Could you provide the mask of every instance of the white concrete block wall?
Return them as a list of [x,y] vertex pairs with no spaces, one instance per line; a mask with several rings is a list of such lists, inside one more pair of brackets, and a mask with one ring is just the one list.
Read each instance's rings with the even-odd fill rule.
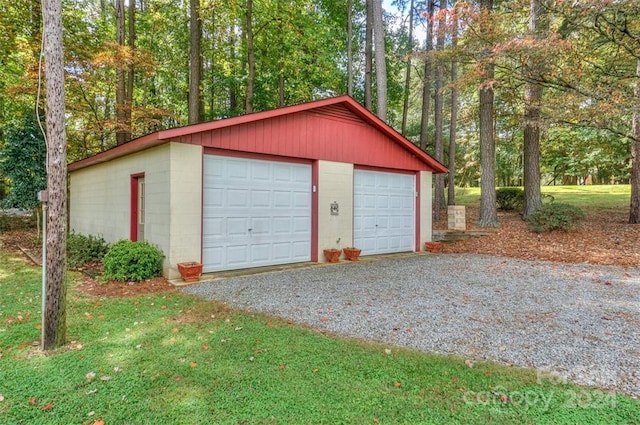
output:
[[177,263],[188,261],[201,261],[202,231],[202,182],[203,176],[202,172],[203,154],[201,146],[176,143],[171,143],[170,168],[172,177],[170,183],[171,202],[169,209],[169,214],[171,219],[169,228],[170,240],[170,249],[165,252],[168,268],[164,271],[168,278],[179,278]]
[[175,143],[169,143],[100,164],[72,172],[70,176],[70,229],[80,234],[102,236],[109,244],[130,237],[130,182],[132,174],[145,173],[145,240],[159,247],[165,256],[164,273],[170,278],[178,276],[176,265],[179,261],[193,260],[200,261],[201,251],[201,207],[202,147]]
[[[318,167],[318,262],[325,262],[323,249],[332,248],[341,248],[353,246],[353,164],[325,161],[319,161]],[[330,207],[335,200],[339,206],[339,216],[331,215]],[[336,242],[339,238],[341,242]]]
[[420,236],[419,238],[420,242],[419,251],[425,251],[425,242],[432,241],[432,172],[421,171],[419,175],[420,183],[420,200],[419,204],[420,210]]

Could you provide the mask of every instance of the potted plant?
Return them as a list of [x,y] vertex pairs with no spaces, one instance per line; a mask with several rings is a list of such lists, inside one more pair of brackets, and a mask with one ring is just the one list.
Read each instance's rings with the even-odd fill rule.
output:
[[358,259],[361,253],[361,249],[353,247],[347,247],[343,249],[343,251],[347,260],[352,261],[358,261]]
[[[340,248],[328,248],[323,250],[324,255],[327,262],[334,263],[339,262],[339,261],[342,251]],[[341,238],[336,239],[336,245],[339,247],[340,245]]]
[[440,242],[436,242],[430,241],[432,242],[425,242],[425,247],[426,251],[434,253],[437,253],[441,251],[442,247],[442,243]]
[[183,281],[188,282],[193,282],[198,281],[202,273],[202,264],[198,262],[192,261],[190,262],[186,262],[178,263],[177,266]]
[[325,249],[323,250],[325,258],[327,262],[334,263],[338,262],[342,251],[341,249],[332,248],[330,249]]

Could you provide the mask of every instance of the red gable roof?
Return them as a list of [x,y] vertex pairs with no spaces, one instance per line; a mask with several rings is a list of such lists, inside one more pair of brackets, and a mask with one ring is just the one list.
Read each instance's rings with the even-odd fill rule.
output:
[[361,165],[405,169],[423,169],[437,173],[447,173],[446,168],[349,96],[341,96],[277,109],[159,131],[135,139],[127,143],[69,165],[70,172],[76,170],[107,161],[171,141],[234,151],[250,152],[302,158],[351,162]]

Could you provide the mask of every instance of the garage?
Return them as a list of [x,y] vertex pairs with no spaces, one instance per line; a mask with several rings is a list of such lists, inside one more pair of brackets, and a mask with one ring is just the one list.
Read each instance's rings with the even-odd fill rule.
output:
[[158,247],[164,253],[163,272],[170,279],[180,278],[179,263],[201,263],[204,273],[215,274],[222,271],[310,262],[326,262],[324,252],[349,247],[361,248],[364,255],[419,251],[432,236],[431,207],[433,174],[447,172],[445,167],[349,96],[339,96],[276,109],[156,131],[69,165],[70,227],[75,233],[100,236],[111,244],[121,239],[144,240]]
[[204,155],[203,172],[203,270],[208,272],[311,261],[311,164],[209,155]]
[[415,208],[416,200],[415,175],[407,174],[355,169],[354,174],[354,244],[362,249],[362,255],[368,255],[414,251],[416,246],[415,237]]

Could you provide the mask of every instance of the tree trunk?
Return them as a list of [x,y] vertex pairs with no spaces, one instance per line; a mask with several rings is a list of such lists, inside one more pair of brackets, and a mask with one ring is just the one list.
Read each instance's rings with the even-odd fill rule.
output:
[[629,224],[640,224],[640,59],[637,59],[636,74],[637,80],[634,88],[634,92],[636,103],[636,108],[634,109],[632,126],[633,136],[631,151],[632,170],[631,171],[631,182],[630,213]]
[[[457,124],[458,104],[458,91],[456,86],[457,74],[457,60],[454,58],[451,63],[451,103],[450,118],[449,141],[448,166],[448,190],[447,205],[455,205],[455,165],[456,143]],[[452,39],[451,43],[454,50],[457,48],[458,30],[457,19],[455,16],[452,21]]]
[[[121,61],[117,64],[116,79],[116,141],[119,146],[127,142],[126,113],[126,79],[125,64]],[[124,0],[116,0],[115,6],[116,28],[116,42],[121,54],[124,52],[125,40],[125,23]]]
[[375,58],[376,80],[377,108],[377,116],[386,122],[387,120],[387,77],[385,51],[385,38],[382,7],[382,0],[373,0],[373,19]]
[[[132,137],[132,118],[133,96],[135,71],[133,57],[128,65],[127,78],[127,85],[125,95],[125,107],[124,111],[125,115],[125,125],[127,129],[125,138],[128,142]],[[128,42],[131,53],[133,55],[135,51],[135,42],[136,38],[135,23],[135,1],[130,1],[128,9]]]
[[413,49],[413,32],[414,10],[414,0],[411,0],[409,7],[409,23],[408,38],[406,52],[407,57],[406,59],[405,80],[403,106],[403,110],[401,130],[401,134],[406,135],[407,120],[408,116],[409,98],[410,90],[412,57]]
[[253,0],[247,0],[246,13],[246,21],[245,23],[246,27],[245,31],[247,47],[248,72],[246,89],[245,110],[246,113],[253,113],[253,101],[255,78],[255,54],[253,36],[252,16]]
[[365,42],[365,64],[364,87],[364,96],[365,108],[371,111],[373,110],[372,91],[372,79],[373,57],[373,1],[377,0],[365,0],[366,10],[366,19]]
[[[479,225],[485,227],[498,227],[495,184],[496,176],[495,140],[494,131],[494,91],[492,86],[494,77],[494,64],[487,59],[490,54],[488,47],[484,53],[481,64],[484,77],[479,90],[479,109],[481,180],[481,191]],[[481,7],[485,13],[491,13],[493,6],[493,0],[481,0]],[[490,28],[484,28],[483,31],[488,32]]]
[[[441,163],[443,162],[443,151],[444,147],[443,136],[443,115],[444,107],[443,102],[444,98],[442,92],[444,76],[444,67],[442,61],[439,59],[436,68],[436,72],[434,89],[435,95],[434,107],[435,111],[434,115],[435,127],[435,145],[434,158]],[[434,220],[440,221],[440,210],[445,207],[444,188],[444,176],[441,174],[436,174],[434,188]],[[444,36],[445,16],[442,12],[438,24],[438,31],[436,49],[441,52],[444,48]],[[447,0],[440,0],[440,12],[447,9]]]
[[[524,98],[524,151],[523,155],[524,165],[524,202],[523,219],[527,218],[537,210],[542,204],[540,173],[540,110],[543,88],[539,82],[543,73],[544,64],[537,60],[530,58],[526,64],[527,76]],[[529,29],[531,33],[538,41],[545,35],[541,32],[548,28],[544,16],[545,12],[542,7],[541,0],[531,0]]]
[[190,49],[189,72],[188,120],[189,124],[197,123],[203,121],[202,112],[202,82],[201,72],[202,68],[201,53],[201,35],[202,33],[200,15],[200,0],[190,0]]
[[353,31],[353,25],[352,18],[353,20],[352,0],[347,0],[347,65],[347,93],[349,96],[353,96]]
[[66,298],[65,275],[66,247],[67,197],[65,109],[62,13],[61,0],[43,0],[43,29],[46,84],[46,106],[48,189],[48,203],[46,245],[46,256],[43,260],[46,265],[46,290],[45,309],[43,313],[42,346],[43,350],[50,350],[64,344],[66,337]]
[[431,91],[431,85],[432,81],[431,74],[431,59],[430,55],[433,48],[432,33],[433,29],[432,16],[433,18],[435,4],[434,0],[429,0],[428,5],[428,21],[426,33],[426,47],[424,67],[422,101],[420,141],[419,141],[421,149],[426,150],[428,145],[428,130],[430,109]]

